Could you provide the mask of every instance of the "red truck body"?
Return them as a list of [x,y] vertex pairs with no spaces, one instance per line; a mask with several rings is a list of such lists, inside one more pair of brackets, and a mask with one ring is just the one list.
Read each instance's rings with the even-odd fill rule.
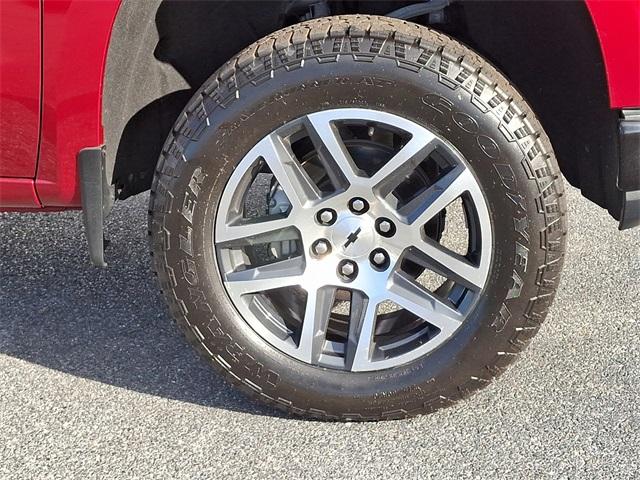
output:
[[[0,0],[0,211],[39,212],[81,209],[88,256],[92,265],[105,268],[111,260],[106,225],[115,203],[149,190],[148,229],[152,268],[174,319],[187,338],[224,377],[254,398],[288,413],[322,420],[363,421],[403,418],[446,407],[490,383],[531,341],[548,312],[559,284],[568,232],[565,180],[616,219],[621,230],[640,226],[640,0]],[[1,213],[0,219],[12,223],[14,215]]]
[[[0,210],[54,210],[80,208],[81,204],[77,167],[77,155],[82,148],[103,144],[102,111],[103,89],[107,54],[113,26],[120,6],[121,0],[82,1],[19,0],[2,2],[0,6],[3,22],[0,45],[0,99],[2,103],[0,154]],[[607,75],[611,109],[637,108],[640,104],[640,1],[586,0],[600,44]]]

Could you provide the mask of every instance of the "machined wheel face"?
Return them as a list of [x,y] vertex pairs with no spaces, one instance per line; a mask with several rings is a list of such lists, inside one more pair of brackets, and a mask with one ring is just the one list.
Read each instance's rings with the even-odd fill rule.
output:
[[258,142],[238,164],[223,190],[215,221],[213,237],[220,278],[233,305],[258,336],[278,350],[307,364],[345,371],[373,371],[396,367],[426,355],[454,336],[478,301],[488,280],[492,257],[492,228],[486,200],[468,163],[451,144],[421,125],[400,116],[371,109],[339,108],[316,112],[285,124]]

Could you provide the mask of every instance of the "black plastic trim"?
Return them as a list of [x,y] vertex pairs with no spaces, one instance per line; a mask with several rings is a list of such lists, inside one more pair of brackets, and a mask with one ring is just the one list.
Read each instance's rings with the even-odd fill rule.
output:
[[640,109],[635,110],[624,110],[622,119],[619,126],[620,144],[620,154],[618,184],[619,189],[626,192],[631,191],[640,190]]
[[114,190],[107,179],[106,168],[106,159],[104,146],[82,149],[78,155],[78,167],[85,234],[87,239],[90,259],[92,264],[99,267],[106,267],[107,265],[104,259],[104,220],[112,208],[114,200]]
[[617,185],[622,194],[622,205],[619,228],[624,229],[640,226],[640,109],[622,110],[622,118],[619,126],[620,152]]
[[640,226],[640,190],[629,192],[623,192],[623,196],[622,209],[619,227],[620,230],[628,229]]

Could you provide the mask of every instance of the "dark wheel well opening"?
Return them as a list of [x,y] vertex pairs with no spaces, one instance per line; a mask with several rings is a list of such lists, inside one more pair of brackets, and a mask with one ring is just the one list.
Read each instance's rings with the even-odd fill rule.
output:
[[[175,120],[191,96],[208,77],[236,53],[256,40],[280,28],[308,17],[316,1],[182,2],[172,0],[141,2],[125,0],[118,15],[108,56],[104,105],[104,120],[107,154],[113,168],[113,179],[121,199],[149,189],[161,148]],[[590,17],[583,2],[495,2],[453,2],[432,27],[467,44],[500,68],[531,104],[552,141],[562,172],[571,184],[582,189],[583,194],[617,216],[619,211],[619,193],[616,188],[617,130],[617,113],[609,109],[606,78],[599,46]],[[382,15],[414,2],[368,1],[336,1],[327,3],[331,14],[365,13]],[[429,23],[429,16],[423,15],[414,19],[418,23]]]

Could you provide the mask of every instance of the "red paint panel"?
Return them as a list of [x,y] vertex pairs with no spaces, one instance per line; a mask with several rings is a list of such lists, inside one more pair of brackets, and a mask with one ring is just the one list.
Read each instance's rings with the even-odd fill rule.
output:
[[112,26],[120,4],[120,0],[44,0],[43,50],[43,108],[41,149],[37,172],[36,189],[42,204],[46,206],[76,207],[80,205],[80,194],[77,176],[77,154],[83,148],[96,146],[103,143],[101,100],[105,63]]
[[38,200],[35,190],[34,180],[29,178],[0,178],[0,211],[20,209],[39,209],[41,206]]
[[0,177],[35,177],[40,114],[39,108],[40,86],[40,4],[38,0],[1,0],[0,5]]
[[611,108],[640,107],[640,0],[585,0],[592,17],[600,42],[605,64],[609,86]]

